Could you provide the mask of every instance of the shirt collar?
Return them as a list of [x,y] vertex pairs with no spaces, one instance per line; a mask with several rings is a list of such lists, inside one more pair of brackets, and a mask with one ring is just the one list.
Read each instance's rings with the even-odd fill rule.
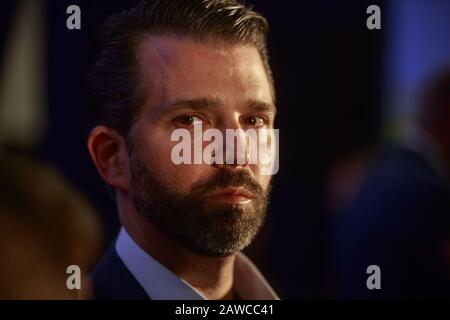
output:
[[[200,292],[162,265],[140,247],[131,237],[126,230],[122,227],[119,233],[115,246],[118,255],[128,269],[143,288],[149,297],[154,300],[207,300]],[[238,253],[236,257],[234,269],[234,288],[236,292],[242,299],[251,300],[268,300],[279,299],[266,280],[251,261],[242,253]]]

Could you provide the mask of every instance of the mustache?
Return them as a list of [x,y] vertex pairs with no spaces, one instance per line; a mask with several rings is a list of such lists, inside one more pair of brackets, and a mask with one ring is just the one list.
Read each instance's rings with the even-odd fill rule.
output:
[[253,178],[251,174],[244,170],[232,172],[228,171],[221,172],[206,181],[202,181],[195,184],[192,188],[192,193],[197,194],[205,194],[215,192],[219,190],[231,187],[243,187],[254,196],[260,195],[264,193],[262,186]]

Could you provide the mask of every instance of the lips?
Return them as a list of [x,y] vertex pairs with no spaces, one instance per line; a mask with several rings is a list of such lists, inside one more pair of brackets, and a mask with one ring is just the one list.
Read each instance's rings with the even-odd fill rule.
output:
[[218,201],[225,202],[238,203],[242,203],[251,201],[254,197],[254,195],[243,187],[227,187],[229,188],[222,189],[212,194],[209,198]]

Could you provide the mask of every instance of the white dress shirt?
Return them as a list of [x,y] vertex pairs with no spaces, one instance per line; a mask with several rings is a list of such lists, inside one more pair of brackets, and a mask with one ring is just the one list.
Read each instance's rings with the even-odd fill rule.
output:
[[[116,250],[118,255],[128,269],[145,291],[150,298],[154,300],[206,300],[206,298],[197,290],[184,280],[180,278],[157,261],[140,247],[131,237],[126,230],[122,227],[115,245]],[[278,300],[279,298],[253,263],[242,253],[238,253],[235,260],[233,285],[235,290],[239,297],[246,300]]]

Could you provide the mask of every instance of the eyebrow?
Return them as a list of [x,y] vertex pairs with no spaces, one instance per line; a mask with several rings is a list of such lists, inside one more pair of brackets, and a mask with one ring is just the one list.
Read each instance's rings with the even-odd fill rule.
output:
[[270,112],[276,114],[277,110],[276,106],[275,105],[271,103],[267,103],[262,101],[256,100],[251,100],[248,104],[249,107],[255,111],[264,112]]
[[[170,104],[170,109],[184,108],[188,108],[196,110],[208,109],[220,107],[223,103],[219,99],[211,98],[195,98],[191,99],[184,99],[176,100],[174,103]],[[270,112],[275,114],[277,110],[274,104],[258,100],[249,100],[246,104],[251,110],[258,112]]]
[[170,106],[171,110],[173,108],[189,108],[197,110],[204,109],[215,108],[221,105],[220,101],[218,99],[210,98],[194,98],[192,99],[185,99],[177,100],[173,103]]

